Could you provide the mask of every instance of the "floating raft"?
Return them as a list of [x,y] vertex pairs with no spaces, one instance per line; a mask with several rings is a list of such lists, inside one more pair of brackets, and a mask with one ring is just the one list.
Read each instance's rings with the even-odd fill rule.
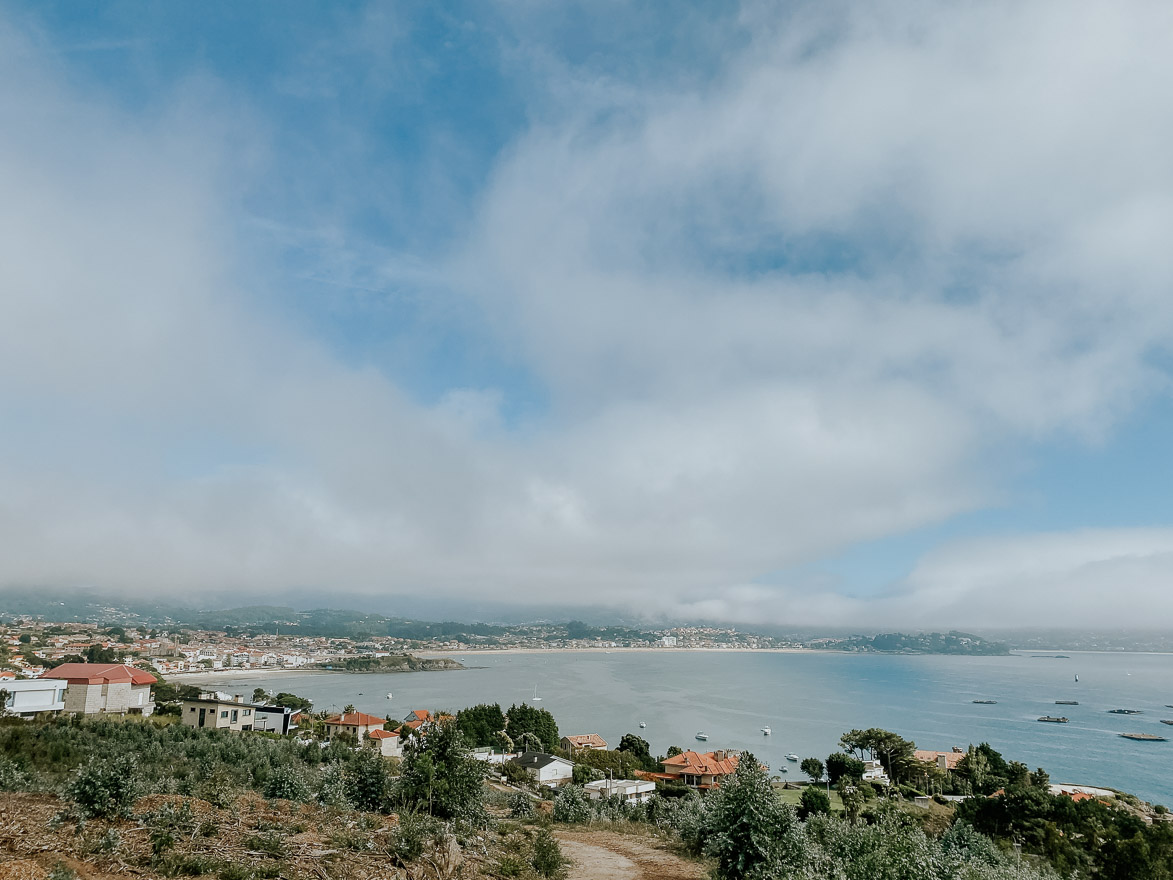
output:
[[1143,733],[1122,733],[1118,736],[1132,740],[1143,741],[1164,742],[1168,741],[1166,737],[1153,734]]

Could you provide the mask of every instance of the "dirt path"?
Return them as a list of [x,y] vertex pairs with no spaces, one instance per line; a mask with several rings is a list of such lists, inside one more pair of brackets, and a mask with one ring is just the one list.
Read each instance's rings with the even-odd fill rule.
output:
[[563,854],[573,862],[567,880],[702,880],[706,875],[703,865],[682,858],[669,851],[655,839],[603,831],[599,832],[556,832]]

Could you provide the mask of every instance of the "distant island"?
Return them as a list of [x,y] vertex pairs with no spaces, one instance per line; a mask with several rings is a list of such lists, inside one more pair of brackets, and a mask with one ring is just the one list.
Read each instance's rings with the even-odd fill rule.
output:
[[945,633],[885,633],[873,636],[856,635],[839,638],[813,639],[806,646],[811,648],[862,653],[928,654],[1002,656],[1012,653],[1005,643],[989,641],[973,634],[955,631]]
[[405,673],[409,672],[461,670],[466,668],[461,662],[448,658],[422,658],[408,654],[395,654],[379,656],[351,656],[316,664],[313,668],[354,673]]

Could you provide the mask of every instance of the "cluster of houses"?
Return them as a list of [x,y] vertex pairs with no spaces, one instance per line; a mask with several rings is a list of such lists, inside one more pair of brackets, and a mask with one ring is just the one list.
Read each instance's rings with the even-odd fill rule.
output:
[[[9,672],[0,672],[0,690],[7,694],[4,707],[7,713],[30,718],[41,713],[64,712],[92,715],[151,715],[156,708],[151,687],[159,680],[142,668],[118,664],[65,663],[34,679],[19,679]],[[716,789],[724,778],[736,770],[739,753],[721,750],[704,753],[687,751],[664,760],[662,772],[640,773],[638,779],[605,779],[589,783],[584,787],[591,798],[617,797],[630,802],[644,802],[654,793],[657,781],[678,782],[700,790]],[[292,708],[245,700],[242,695],[210,691],[182,701],[179,722],[192,728],[268,732],[284,735],[297,731],[301,712]],[[403,752],[400,730],[386,730],[387,719],[356,711],[333,715],[322,721],[329,739],[341,737],[377,748],[386,757],[400,757]],[[477,756],[498,765],[508,760],[530,773],[539,785],[560,786],[572,781],[575,762],[564,757],[533,751],[503,755],[480,749]],[[607,750],[608,743],[596,733],[564,736],[559,743],[563,752],[570,755],[587,750]],[[410,713],[400,727],[426,734],[428,725],[438,720],[429,711],[417,710]]]

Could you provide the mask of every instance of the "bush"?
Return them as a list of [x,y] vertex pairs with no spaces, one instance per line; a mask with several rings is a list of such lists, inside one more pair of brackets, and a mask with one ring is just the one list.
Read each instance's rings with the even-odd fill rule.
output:
[[400,865],[405,867],[416,861],[427,851],[433,848],[443,835],[443,827],[439,821],[425,814],[401,813],[392,841],[388,849],[389,853]]
[[527,819],[531,818],[535,815],[535,811],[532,798],[528,795],[519,792],[509,796],[509,808],[511,817],[515,819]]
[[592,812],[590,804],[584,790],[580,786],[570,785],[562,789],[554,799],[553,816],[554,821],[561,823],[572,824],[584,823],[590,820]]
[[502,777],[508,782],[517,786],[532,787],[534,780],[531,774],[520,765],[507,760],[501,767]]
[[813,815],[825,815],[830,813],[831,806],[828,794],[820,788],[814,787],[806,787],[800,797],[800,804],[798,810],[799,818],[804,819]]
[[346,773],[346,797],[357,809],[379,813],[387,808],[391,778],[384,760],[376,751],[363,749],[356,753]]
[[138,790],[137,769],[134,759],[125,756],[111,759],[92,758],[79,769],[66,791],[67,798],[73,802],[84,818],[124,818],[130,815]]
[[264,796],[269,799],[280,799],[303,802],[310,798],[310,789],[303,777],[297,770],[290,766],[284,765],[276,768],[265,783]]
[[535,871],[542,877],[553,878],[560,876],[563,872],[567,861],[562,855],[558,842],[546,828],[541,828],[535,838],[533,846],[533,855],[531,863]]

